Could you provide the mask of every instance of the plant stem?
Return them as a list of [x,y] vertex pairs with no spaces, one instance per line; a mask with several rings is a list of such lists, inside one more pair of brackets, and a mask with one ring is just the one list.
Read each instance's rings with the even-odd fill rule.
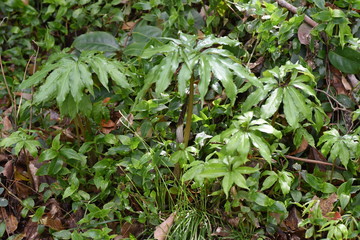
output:
[[194,77],[192,76],[190,80],[190,89],[188,101],[187,111],[186,122],[186,126],[184,132],[184,144],[186,148],[188,145],[189,140],[190,136],[192,120],[193,108],[194,90]]

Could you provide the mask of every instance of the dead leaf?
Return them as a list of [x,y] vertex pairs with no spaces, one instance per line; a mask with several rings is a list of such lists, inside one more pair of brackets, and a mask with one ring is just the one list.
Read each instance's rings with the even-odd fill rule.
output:
[[215,236],[226,237],[230,235],[230,231],[221,227],[218,227],[215,232],[211,234],[211,236]]
[[295,155],[304,151],[308,148],[309,145],[306,139],[304,138],[302,138],[302,141],[299,147],[295,151],[290,153],[289,155]]
[[14,93],[15,96],[19,96],[27,100],[31,100],[32,98],[32,94],[21,92],[14,92]]
[[298,38],[301,44],[306,45],[308,45],[309,44],[311,39],[311,35],[310,33],[312,29],[312,27],[306,23],[302,23],[298,29]]
[[46,226],[52,229],[59,231],[63,229],[63,226],[60,219],[58,218],[52,218],[50,213],[49,215],[49,213],[41,219],[41,223]]
[[316,196],[313,197],[313,200],[320,200],[319,206],[322,212],[322,215],[325,217],[327,217],[328,213],[332,212],[333,208],[334,208],[333,203],[337,201],[338,197],[336,193],[332,193],[327,199],[321,199]]
[[9,234],[11,234],[15,232],[15,231],[18,227],[18,221],[16,217],[12,214],[10,216],[8,215],[6,219],[5,217],[6,228],[6,232]]
[[[326,158],[324,157],[322,153],[315,148],[314,147],[310,147],[309,154],[309,158],[312,159],[325,162],[328,162]],[[320,164],[316,164],[316,165],[320,170],[321,171],[325,172],[327,168],[325,165]]]
[[143,230],[143,228],[144,226],[138,222],[134,221],[132,223],[126,222],[122,225],[121,230],[121,237],[126,238],[128,238],[130,235],[131,234],[135,236],[139,235]]
[[13,128],[12,124],[8,116],[4,116],[1,123],[3,125],[2,132],[10,132]]
[[298,227],[298,225],[302,220],[299,211],[295,208],[297,207],[292,207],[287,218],[283,222],[286,228],[292,231],[296,231],[303,230]]
[[170,229],[174,222],[174,221],[176,214],[177,213],[172,213],[167,219],[158,226],[157,226],[155,231],[154,234],[154,238],[157,240],[164,240],[166,239]]
[[48,213],[51,218],[60,217],[62,214],[60,205],[58,201],[54,198],[50,198],[46,203],[47,208],[51,208],[50,209],[49,213]]
[[346,76],[342,76],[342,83],[345,89],[349,91],[353,90],[352,89],[352,87],[345,77]]
[[34,163],[34,161],[31,161],[29,164],[29,168],[32,178],[34,182],[34,187],[36,191],[37,192],[38,192],[40,184],[39,176],[36,175],[36,173],[38,169],[38,167],[37,169]]
[[122,29],[123,30],[131,30],[135,27],[136,23],[137,22],[125,22],[124,24],[123,22]]
[[332,75],[332,79],[330,81],[331,85],[336,89],[337,94],[342,94],[347,95],[347,92],[343,85],[342,80],[342,73],[334,67],[332,66],[330,66],[330,68]]
[[13,162],[14,161],[8,161],[5,165],[3,170],[2,172],[5,177],[9,179],[12,179],[14,173]]
[[249,63],[249,65],[248,65],[250,69],[253,69],[258,66],[263,64],[265,60],[265,58],[266,57],[262,56],[260,57],[253,63]]
[[26,239],[39,239],[40,237],[37,230],[38,226],[39,225],[35,222],[31,222],[33,221],[29,220],[26,225],[24,231]]
[[240,218],[238,217],[234,217],[236,218],[231,218],[227,220],[230,225],[235,228],[237,228],[239,224],[240,220]]
[[101,120],[101,126],[106,128],[110,128],[115,127],[115,123],[111,120],[103,120],[105,119]]

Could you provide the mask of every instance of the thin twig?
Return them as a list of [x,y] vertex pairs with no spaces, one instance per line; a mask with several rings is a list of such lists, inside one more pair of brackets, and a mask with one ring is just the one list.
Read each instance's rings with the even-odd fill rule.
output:
[[309,159],[305,158],[301,158],[288,155],[285,155],[285,157],[291,159],[299,161],[311,163],[318,164],[322,165],[333,166],[337,168],[342,170],[346,170],[345,168],[338,166],[328,162],[325,162],[317,160]]
[[334,97],[330,95],[330,94],[323,90],[319,89],[315,89],[316,91],[324,93],[327,97],[332,99],[334,101],[343,108],[335,108],[333,107],[334,110],[339,110],[351,112],[353,112],[345,108],[347,107],[345,106],[341,103]]
[[[290,11],[295,14],[297,13],[297,8],[291,4],[287,2],[284,0],[276,0],[280,6],[282,6],[286,8]],[[319,24],[306,15],[304,17],[304,21],[308,24],[313,27],[315,27]]]

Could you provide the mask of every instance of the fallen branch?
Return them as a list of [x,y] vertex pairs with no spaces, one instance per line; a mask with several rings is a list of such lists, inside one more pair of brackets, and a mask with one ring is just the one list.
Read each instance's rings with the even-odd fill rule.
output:
[[291,159],[299,161],[311,163],[316,164],[326,165],[329,166],[333,166],[337,168],[342,170],[346,170],[345,168],[338,166],[328,162],[325,162],[317,160],[310,159],[304,158],[295,157],[293,156],[287,155],[284,157]]
[[[288,10],[295,14],[296,12],[297,14],[297,8],[291,4],[287,2],[284,0],[276,0],[280,6],[287,8]],[[305,14],[304,20],[306,23],[313,27],[315,27],[319,24],[316,22],[306,15]]]

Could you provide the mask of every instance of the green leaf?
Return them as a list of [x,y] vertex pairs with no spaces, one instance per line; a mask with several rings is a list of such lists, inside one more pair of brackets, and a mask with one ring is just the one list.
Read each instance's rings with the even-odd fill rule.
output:
[[68,230],[63,230],[56,232],[52,233],[53,236],[60,239],[70,239],[71,237],[71,232]]
[[222,181],[222,187],[225,193],[227,198],[228,198],[228,194],[230,189],[232,186],[234,182],[234,181],[233,177],[232,172],[228,172],[224,177]]
[[350,158],[350,153],[348,147],[343,141],[340,141],[334,144],[339,145],[339,149],[338,156],[341,162],[344,166],[346,168],[347,168]]
[[208,178],[213,178],[220,177],[225,175],[229,172],[228,169],[225,164],[221,163],[210,163],[206,165],[205,164],[204,169],[200,175],[201,177]]
[[20,89],[24,89],[32,86],[36,86],[39,82],[45,78],[49,72],[53,70],[59,66],[59,63],[55,63],[57,64],[50,64],[46,65],[40,70],[36,72],[30,77],[26,80],[23,81],[19,86]]
[[34,157],[37,156],[38,151],[37,148],[41,146],[40,142],[36,140],[27,140],[24,145],[25,149],[27,149],[31,155],[32,156]]
[[185,96],[186,94],[186,88],[191,77],[192,73],[189,69],[186,64],[182,64],[181,69],[179,73],[177,79],[178,77],[178,91],[181,97]]
[[278,173],[278,176],[280,187],[284,195],[288,194],[290,192],[290,188],[293,180],[293,177],[291,173],[289,172],[282,171]]
[[151,57],[156,54],[168,53],[173,51],[177,48],[173,45],[168,44],[166,45],[159,46],[155,47],[152,47],[152,46],[145,49],[141,56],[142,58],[146,59]]
[[70,85],[71,87],[69,80],[69,75],[74,65],[77,63],[71,60],[68,60],[67,62],[62,65],[61,66],[61,67],[62,73],[56,81],[57,82],[53,82],[53,84],[57,84],[57,95],[56,99],[58,103],[59,106],[61,106],[65,100],[67,96],[70,91]]
[[304,96],[305,95],[302,95],[300,91],[293,87],[292,86],[288,86],[287,88],[291,97],[292,97],[294,103],[297,110],[298,111],[308,120],[311,122],[312,122],[312,118],[311,109],[307,104],[306,106],[306,100]]
[[92,32],[84,34],[81,35],[74,40],[73,45],[74,47],[80,51],[89,50],[101,51],[106,52],[112,52],[116,51],[120,49],[119,45],[116,40],[114,36],[109,33],[105,32],[101,32],[100,31],[96,32]]
[[63,74],[63,70],[61,68],[57,68],[47,77],[45,83],[42,85],[41,86],[37,92],[34,97],[34,103],[40,103],[45,102],[55,97],[56,95],[57,86],[57,82],[62,75]]
[[240,134],[238,143],[237,150],[241,158],[247,158],[248,155],[250,150],[250,143],[249,136],[248,134],[243,132],[239,132],[238,134]]
[[263,184],[263,188],[262,186],[261,191],[263,191],[269,188],[275,184],[278,179],[278,177],[276,173],[274,171],[273,174],[269,175],[264,181]]
[[88,61],[90,65],[93,70],[97,75],[101,84],[109,91],[108,84],[108,74],[106,70],[106,64],[105,60],[98,56],[94,56],[93,58],[89,59],[89,61]]
[[217,79],[219,79],[224,87],[227,95],[231,101],[232,106],[235,102],[237,91],[236,85],[234,84],[233,80],[233,76],[232,74],[227,67],[222,64],[219,59],[214,56],[210,56],[208,59],[211,66],[212,71]]
[[84,63],[82,62],[78,62],[78,68],[80,72],[81,81],[82,81],[84,85],[90,93],[90,94],[94,96],[93,86],[93,82],[92,78],[91,73],[89,70],[88,66]]
[[198,87],[201,99],[203,101],[207,92],[208,92],[208,87],[210,83],[211,79],[211,68],[208,60],[206,56],[202,54],[200,57],[200,64],[199,69],[200,81],[198,85]]
[[31,220],[33,221],[31,222],[36,222],[40,221],[40,220],[43,215],[45,210],[45,206],[42,206],[38,208],[33,216]]
[[288,88],[284,88],[284,92],[283,105],[285,117],[288,123],[291,127],[296,128],[298,124],[299,118],[299,111],[300,110],[296,109],[295,104],[291,95],[288,90]]
[[278,109],[282,101],[283,97],[283,88],[279,87],[280,88],[276,88],[270,95],[266,101],[266,102],[261,108],[261,117],[265,119],[271,117]]
[[264,194],[259,192],[251,192],[249,198],[256,203],[261,206],[268,207],[274,204],[275,201]]
[[254,91],[247,97],[245,101],[242,105],[242,111],[245,112],[249,111],[250,109],[261,101],[266,98],[268,93],[271,89],[267,88],[259,88]]
[[0,197],[0,207],[4,207],[8,206],[8,200],[4,198]]
[[259,151],[262,157],[270,164],[272,159],[270,150],[267,144],[262,138],[258,136],[253,133],[248,133],[249,136],[253,144]]
[[215,44],[223,45],[236,46],[240,44],[240,42],[231,39],[227,37],[222,37],[218,38],[213,35],[209,35],[209,36],[198,42],[198,43],[195,50],[199,51],[204,48],[208,48],[214,45]]
[[266,133],[271,134],[278,138],[281,138],[282,136],[282,135],[281,131],[276,130],[275,128],[270,125],[266,123],[266,124],[257,125],[253,126],[250,127],[249,130],[255,130]]
[[240,131],[239,131],[233,135],[230,139],[228,143],[226,145],[226,151],[230,154],[232,155],[237,149],[239,145],[242,141],[240,139],[244,133]]
[[260,80],[252,73],[248,69],[244,67],[239,63],[234,61],[229,58],[220,58],[220,61],[227,67],[232,70],[233,70],[234,74],[243,79],[244,79],[249,82],[254,86],[258,87],[259,88],[263,88],[263,86]]
[[241,175],[242,171],[241,168],[237,168],[239,169],[235,169],[232,173],[233,178],[234,182],[237,186],[245,189],[249,189],[246,183],[246,180],[242,174]]
[[78,63],[74,63],[73,67],[69,74],[69,79],[70,91],[73,97],[73,98],[78,105],[81,100],[83,95],[83,89],[85,86],[82,80],[81,81],[81,76]]
[[360,63],[359,65],[360,59],[360,52],[352,49],[348,47],[343,48],[343,49],[339,47],[334,51],[330,51],[328,56],[331,63],[333,65],[338,69],[343,72],[346,73],[355,74],[360,73]]
[[156,92],[158,93],[162,93],[167,89],[171,82],[172,78],[172,76],[174,73],[179,64],[178,57],[178,53],[176,52],[172,52],[166,57],[161,61],[160,66],[159,72],[155,73],[157,74],[156,85]]
[[106,68],[107,71],[110,76],[115,83],[120,87],[130,89],[130,86],[126,78],[125,74],[123,74],[120,70],[119,72],[118,64],[114,62],[107,61]]

